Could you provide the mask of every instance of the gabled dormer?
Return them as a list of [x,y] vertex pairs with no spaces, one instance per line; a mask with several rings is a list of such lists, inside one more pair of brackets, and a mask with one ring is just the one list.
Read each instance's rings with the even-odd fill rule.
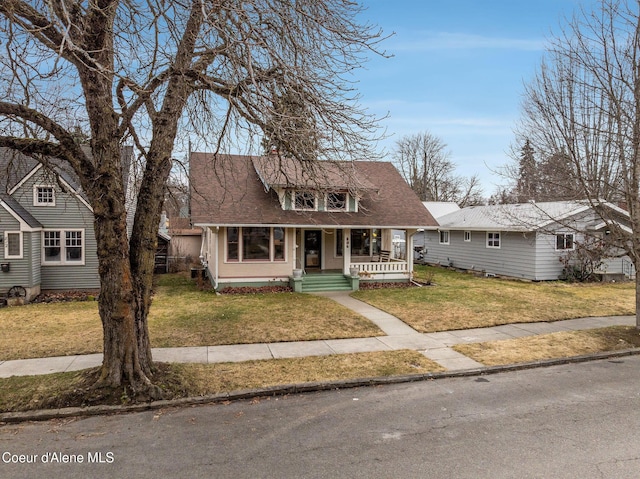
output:
[[305,211],[338,212],[358,212],[358,197],[347,190],[322,191],[310,189],[293,189],[283,189],[283,194],[279,195],[281,206],[284,210]]
[[277,194],[282,210],[341,213],[339,212],[358,212],[360,199],[364,191],[369,190],[377,191],[377,188],[364,178],[357,177],[353,165],[349,162],[316,161],[310,162],[299,161],[281,157],[276,154],[253,158],[253,165],[267,192],[273,190]]

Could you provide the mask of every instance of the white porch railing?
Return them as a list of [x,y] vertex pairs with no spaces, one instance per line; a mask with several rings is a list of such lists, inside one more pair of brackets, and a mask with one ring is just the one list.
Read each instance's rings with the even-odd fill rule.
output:
[[370,275],[385,273],[404,273],[408,271],[407,261],[392,261],[386,262],[366,262],[350,263],[350,268],[357,268],[359,273],[372,274]]

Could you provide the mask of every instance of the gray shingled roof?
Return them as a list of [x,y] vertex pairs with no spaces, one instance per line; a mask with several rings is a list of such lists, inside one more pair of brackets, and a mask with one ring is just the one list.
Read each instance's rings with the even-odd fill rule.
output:
[[441,229],[458,230],[490,230],[513,231],[532,231],[540,229],[556,221],[568,218],[589,209],[588,201],[560,201],[556,202],[525,203],[500,205],[477,206],[467,207],[437,218]]
[[[190,157],[191,206],[192,222],[196,225],[278,225],[332,227],[336,226],[373,227],[423,228],[437,226],[436,222],[391,163],[361,161],[339,165],[344,169],[351,168],[360,185],[368,185],[362,194],[358,212],[295,211],[282,209],[276,191],[267,188],[255,169],[253,156],[230,155],[217,155],[193,152]],[[318,188],[332,188],[335,184],[317,184]]]
[[4,193],[0,193],[0,199],[31,228],[40,228],[44,226],[28,212],[20,203],[10,196]]
[[[32,157],[6,147],[0,147],[0,192],[8,192],[15,186],[40,163]],[[54,173],[60,176],[74,191],[82,196],[86,200],[88,199],[82,190],[78,177],[66,162],[52,158],[48,160],[53,167]],[[133,159],[133,146],[123,146],[121,149],[121,156],[123,180],[124,187],[128,186],[129,176]],[[88,146],[83,146],[85,153],[91,157],[91,153]]]

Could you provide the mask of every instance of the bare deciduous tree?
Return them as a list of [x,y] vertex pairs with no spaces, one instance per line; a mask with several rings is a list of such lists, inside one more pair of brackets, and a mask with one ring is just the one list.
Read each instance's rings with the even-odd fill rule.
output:
[[468,178],[455,175],[455,165],[450,158],[450,154],[446,149],[446,144],[438,137],[428,132],[405,136],[398,140],[393,155],[394,161],[399,171],[405,180],[422,201],[450,201],[458,203],[462,207],[482,203],[482,191],[478,175],[474,175]]
[[[360,66],[382,38],[379,30],[360,22],[361,6],[348,0],[299,0],[295,2],[266,0],[225,1],[197,0],[188,2],[100,0],[3,0],[0,4],[0,97],[0,144],[38,158],[53,157],[71,166],[94,211],[101,286],[99,309],[104,331],[104,359],[99,384],[111,387],[129,386],[138,392],[159,393],[152,383],[153,366],[147,324],[160,210],[172,164],[171,152],[182,133],[207,141],[214,151],[228,147],[233,140],[248,142],[267,131],[273,141],[288,143],[288,153],[299,159],[308,157],[301,147],[313,135],[316,159],[358,159],[371,157],[370,138],[377,134],[377,121],[359,106],[351,81],[354,67]],[[131,238],[127,238],[124,188],[119,149],[126,143],[133,144],[141,161],[135,221]],[[294,93],[297,110],[277,109],[278,100]],[[87,133],[90,155],[80,146],[77,129]],[[285,127],[291,124],[313,125],[313,132]],[[297,112],[306,114],[305,122],[289,118]],[[278,115],[284,116],[284,127],[278,127]]]
[[[522,134],[530,138],[533,146],[547,158],[562,163],[556,166],[564,173],[555,176],[569,184],[575,195],[590,201],[602,215],[611,233],[610,240],[625,251],[634,262],[636,271],[637,325],[640,329],[640,171],[640,4],[633,0],[602,0],[594,12],[580,11],[568,24],[565,30],[553,40],[537,75],[526,87]],[[628,232],[597,206],[601,199],[622,202],[629,208],[632,233]]]

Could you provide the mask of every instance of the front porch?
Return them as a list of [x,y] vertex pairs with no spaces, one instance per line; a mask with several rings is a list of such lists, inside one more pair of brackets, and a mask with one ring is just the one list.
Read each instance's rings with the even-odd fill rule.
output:
[[263,227],[235,227],[203,228],[202,260],[214,287],[219,290],[231,286],[263,286],[281,284],[288,284],[296,291],[358,290],[361,281],[410,281],[413,267],[413,257],[395,247],[394,239],[399,233],[406,237],[407,249],[412,248],[414,230],[396,230],[381,228],[361,228],[357,229],[317,227]]
[[[296,269],[302,270],[307,274],[326,271],[342,271],[343,276],[350,277],[357,276],[364,281],[390,281],[409,280],[413,269],[413,256],[405,254],[413,247],[413,236],[417,230],[397,230],[386,228],[353,229],[349,228],[321,229],[297,228],[295,232],[295,253]],[[401,236],[406,248],[398,249],[398,240]]]
[[295,292],[340,291],[355,291],[359,289],[361,282],[392,281],[406,281],[410,279],[406,261],[397,260],[384,263],[378,262],[363,262],[350,264],[350,272],[347,276],[340,270],[313,270],[308,273],[300,270],[295,270],[293,275],[290,279],[290,285]]

